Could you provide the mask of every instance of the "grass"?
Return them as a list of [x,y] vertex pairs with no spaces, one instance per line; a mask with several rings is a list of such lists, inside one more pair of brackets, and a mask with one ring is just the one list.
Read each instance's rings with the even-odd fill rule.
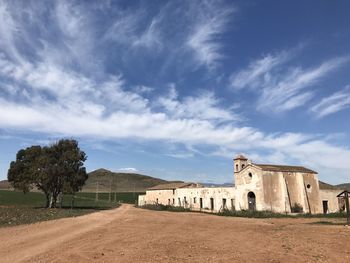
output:
[[[106,209],[114,208],[119,206],[119,202],[130,203],[134,204],[140,193],[117,193],[116,198],[117,202],[109,202],[109,193],[99,193],[99,200],[95,201],[95,193],[77,193],[74,203],[75,203],[74,208],[70,210],[72,197],[70,195],[63,195],[62,208],[50,209],[44,208],[45,202],[45,198],[43,194],[39,192],[32,192],[24,194],[21,192],[0,190],[0,227],[32,223],[67,217],[74,217]],[[114,200],[114,194],[112,194],[111,199]]]

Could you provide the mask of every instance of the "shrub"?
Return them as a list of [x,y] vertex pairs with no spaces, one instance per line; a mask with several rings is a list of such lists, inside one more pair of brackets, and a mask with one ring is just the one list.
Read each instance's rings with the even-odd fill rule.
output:
[[271,211],[253,211],[249,210],[235,211],[226,209],[221,212],[218,213],[219,216],[228,216],[237,217],[256,218],[272,218],[291,217],[288,215],[279,213],[275,213]]
[[291,212],[294,213],[303,213],[303,207],[298,203],[294,203],[294,204],[291,208]]
[[189,212],[190,210],[189,208],[185,208],[180,206],[175,206],[159,204],[148,204],[141,206],[141,208],[146,209],[158,211],[163,211],[180,212]]

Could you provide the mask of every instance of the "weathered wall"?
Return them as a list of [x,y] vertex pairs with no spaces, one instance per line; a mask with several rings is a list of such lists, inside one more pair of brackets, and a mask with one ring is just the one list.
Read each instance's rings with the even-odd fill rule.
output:
[[[139,205],[149,204],[153,204],[157,203],[157,199],[159,204],[168,205],[181,206],[195,210],[201,210],[200,203],[200,198],[202,198],[202,203],[203,205],[202,210],[210,212],[218,212],[225,208],[228,209],[232,209],[235,202],[234,200],[235,196],[235,189],[232,187],[216,187],[212,188],[181,188],[173,190],[148,190],[145,195],[139,197]],[[212,211],[210,198],[213,198],[214,204],[213,210]],[[223,199],[226,199],[226,207],[223,207]]]
[[[234,187],[209,187],[207,188],[181,188],[176,190],[177,197],[184,202],[182,202],[183,207],[189,208],[193,210],[199,210],[217,212],[221,211],[224,209],[232,209],[235,202],[235,191]],[[213,198],[214,206],[213,210],[211,210],[211,198]],[[203,206],[201,210],[200,205],[200,198],[202,198],[202,202]],[[226,199],[226,207],[223,206],[223,199]]]
[[[339,201],[337,197],[337,195],[341,193],[343,191],[341,190],[323,189],[321,189],[319,190],[320,194],[321,204],[322,206],[322,201],[328,201],[328,212],[331,213],[339,212]],[[322,209],[323,211],[323,206]]]
[[281,173],[275,172],[262,172],[263,191],[263,195],[262,204],[263,210],[267,210],[282,213],[286,212],[290,212],[290,208],[285,182]]
[[306,199],[308,206],[309,210],[306,212],[314,213],[312,214],[318,213],[322,213],[322,202],[320,196],[319,183],[317,174],[307,173],[303,173],[302,175],[304,183],[304,192],[306,195]]
[[[262,199],[263,201],[263,187],[261,178],[262,174],[261,170],[260,170],[253,166],[248,166],[240,172],[235,172],[235,184],[236,196],[235,200],[236,206],[235,204],[237,210],[248,210],[248,192],[254,192],[256,199],[256,210],[263,210]],[[252,177],[249,176],[249,173],[251,173]]]

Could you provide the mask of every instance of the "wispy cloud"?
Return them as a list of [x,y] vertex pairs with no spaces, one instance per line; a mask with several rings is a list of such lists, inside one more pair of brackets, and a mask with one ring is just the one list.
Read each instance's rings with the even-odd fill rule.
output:
[[168,114],[174,118],[186,118],[190,119],[193,118],[201,120],[220,121],[218,122],[227,121],[236,121],[240,120],[239,114],[235,114],[229,109],[225,109],[220,106],[220,100],[216,98],[213,92],[203,91],[195,97],[190,96],[184,98],[180,101],[175,87],[173,85],[170,89],[168,96],[158,98],[158,104],[165,109]]
[[[194,54],[194,56],[197,61],[198,65],[203,65],[209,68],[212,68],[216,66],[219,60],[223,59],[223,55],[221,52],[222,45],[220,39],[221,34],[227,29],[227,25],[233,12],[235,11],[233,7],[229,6],[224,6],[218,2],[202,1],[204,2],[197,2],[195,8],[197,15],[197,19],[194,24],[187,40],[187,44]],[[191,15],[193,15],[192,11]]]
[[346,63],[350,60],[349,56],[333,58],[313,67],[305,68],[298,66],[290,66],[289,62],[294,58],[297,53],[298,48],[288,51],[284,51],[273,55],[269,54],[258,60],[251,62],[247,69],[242,70],[232,74],[230,78],[230,87],[235,90],[245,89],[252,90],[258,94],[257,110],[265,112],[273,112],[278,113],[291,110],[304,105],[307,102],[314,96],[314,92],[313,85],[320,83],[323,79]]
[[128,173],[135,173],[139,171],[135,168],[131,167],[125,167],[127,168],[122,168],[118,169],[118,171]]
[[327,61],[316,67],[305,69],[298,67],[291,68],[286,71],[282,75],[272,76],[263,83],[263,90],[257,105],[257,109],[263,111],[284,112],[282,111],[290,110],[303,105],[312,98],[314,90],[309,90],[305,93],[305,89],[309,88],[318,83],[333,71],[337,69],[345,63],[349,61],[349,57],[344,57],[342,58],[335,58]]
[[294,52],[288,51],[284,51],[274,55],[269,54],[257,60],[250,63],[247,69],[244,69],[238,72],[231,75],[230,78],[230,86],[234,89],[241,89],[245,88],[252,89],[259,88],[261,84],[264,80],[269,78],[269,74],[271,70],[272,70],[278,66],[283,64],[292,58]]
[[310,108],[311,112],[317,116],[315,117],[322,118],[326,116],[341,111],[345,109],[350,108],[350,86],[346,86],[343,90],[336,92],[333,94],[329,96],[324,98],[318,103]]
[[161,31],[160,24],[163,18],[162,8],[158,14],[150,19],[148,18],[143,10],[124,11],[119,12],[116,18],[106,32],[103,39],[109,39],[113,41],[124,45],[128,48],[145,48],[153,50],[161,49],[163,45],[161,35]]

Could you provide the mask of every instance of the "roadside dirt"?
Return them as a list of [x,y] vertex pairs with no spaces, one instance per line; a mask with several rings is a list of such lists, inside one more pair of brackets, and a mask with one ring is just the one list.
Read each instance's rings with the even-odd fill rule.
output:
[[155,262],[333,262],[350,262],[350,228],[344,226],[308,224],[316,219],[251,219],[226,217],[197,213],[181,213],[152,211],[135,208],[129,205],[124,205],[117,209],[99,212],[75,218],[62,219],[22,226],[4,228],[0,228],[0,262]]

